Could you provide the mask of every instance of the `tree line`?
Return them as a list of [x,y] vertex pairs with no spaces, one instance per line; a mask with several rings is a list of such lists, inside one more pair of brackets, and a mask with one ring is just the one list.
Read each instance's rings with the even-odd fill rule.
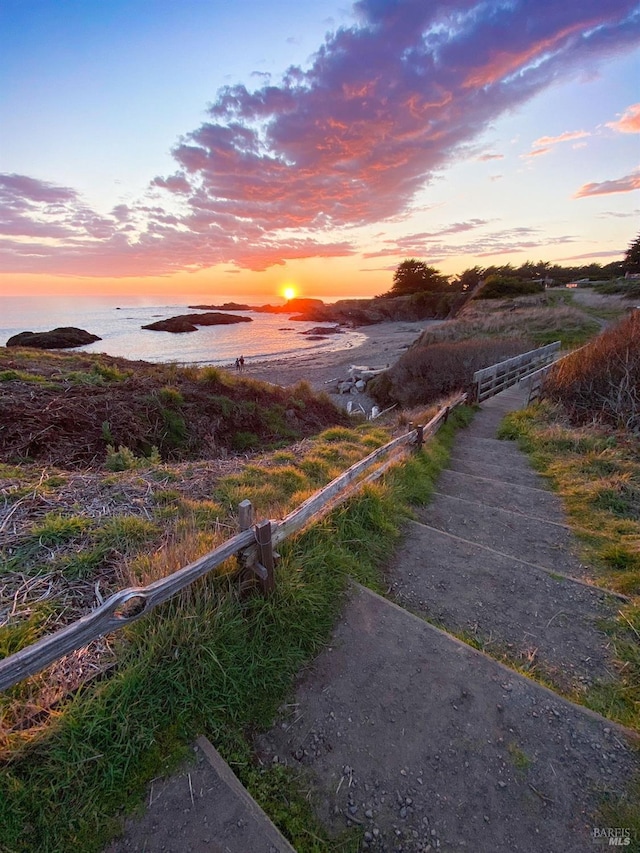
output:
[[617,279],[627,274],[640,274],[640,235],[637,236],[626,251],[624,259],[604,265],[595,263],[579,266],[563,266],[543,261],[534,262],[528,261],[517,267],[510,264],[486,267],[474,266],[453,277],[444,275],[437,269],[415,258],[407,258],[399,264],[394,273],[392,289],[381,296],[388,297],[404,296],[424,292],[466,292],[476,287],[481,281],[485,283],[483,295],[488,295],[494,291],[499,291],[501,295],[509,295],[509,291],[516,293],[535,292],[548,284],[565,285],[575,280],[608,281]]

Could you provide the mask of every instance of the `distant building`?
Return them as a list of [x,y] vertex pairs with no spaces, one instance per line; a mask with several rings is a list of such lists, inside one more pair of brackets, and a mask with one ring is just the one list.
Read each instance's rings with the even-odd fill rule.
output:
[[576,288],[590,283],[590,278],[584,278],[566,284],[566,288]]

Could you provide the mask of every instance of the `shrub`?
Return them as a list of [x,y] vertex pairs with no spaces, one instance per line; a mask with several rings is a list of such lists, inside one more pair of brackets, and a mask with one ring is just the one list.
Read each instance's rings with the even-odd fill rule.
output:
[[543,387],[543,395],[547,398],[561,403],[567,412],[572,423],[576,425],[586,424],[596,421],[615,427],[640,433],[640,348],[637,343],[640,338],[640,312],[635,311],[617,325],[607,329],[589,344],[562,360],[549,372]]
[[604,294],[617,294],[629,299],[636,299],[640,297],[640,281],[632,280],[619,279],[614,281],[604,282],[596,284],[594,288],[597,293]]
[[149,467],[150,465],[159,464],[161,460],[157,446],[152,446],[148,457],[137,457],[133,451],[127,446],[120,444],[117,451],[113,445],[108,445],[106,449],[106,456],[105,465],[106,469],[115,472]]
[[539,283],[527,281],[523,281],[517,278],[508,276],[491,275],[486,278],[485,284],[476,298],[483,299],[490,299],[521,296],[536,293],[543,292],[545,288],[543,283]]
[[526,351],[530,348],[524,339],[486,339],[439,343],[424,347],[414,347],[402,356],[392,368],[370,381],[367,387],[368,393],[381,405],[386,406],[396,403],[406,406],[424,405],[458,391],[469,390],[475,371]]

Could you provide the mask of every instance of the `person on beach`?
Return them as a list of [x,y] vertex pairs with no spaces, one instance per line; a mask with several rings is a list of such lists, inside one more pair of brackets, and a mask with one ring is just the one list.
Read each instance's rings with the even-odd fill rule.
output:
[[240,359],[236,357],[235,364],[236,371],[240,372]]
[[240,372],[244,372],[244,366],[245,362],[244,357],[242,354],[239,358],[239,366]]

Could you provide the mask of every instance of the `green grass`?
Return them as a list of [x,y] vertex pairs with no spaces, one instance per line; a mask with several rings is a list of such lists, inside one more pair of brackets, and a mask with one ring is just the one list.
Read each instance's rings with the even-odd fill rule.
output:
[[556,341],[560,341],[563,349],[572,349],[581,346],[594,337],[600,329],[599,323],[585,319],[581,322],[578,322],[573,325],[560,325],[555,327],[551,325],[547,328],[542,330],[530,332],[530,337],[537,346],[543,346]]
[[[517,439],[532,461],[563,499],[569,523],[582,544],[584,562],[592,567],[596,582],[631,596],[630,604],[620,606],[616,621],[600,628],[610,635],[617,663],[617,680],[591,687],[581,701],[600,714],[640,732],[640,532],[640,518],[638,500],[640,493],[640,456],[637,438],[621,433],[614,435],[595,427],[575,428],[568,426],[560,408],[545,402],[508,415],[502,427],[502,437]],[[630,793],[627,800],[604,801],[601,811],[602,825],[633,828],[640,840],[640,798]],[[640,791],[640,779],[631,784],[637,795]]]
[[[0,849],[11,852],[100,850],[119,824],[114,816],[142,801],[147,782],[177,765],[198,733],[208,736],[300,853],[356,853],[361,832],[356,828],[339,839],[329,839],[313,818],[304,777],[280,766],[258,767],[253,758],[251,733],[267,727],[291,692],[296,674],[327,642],[351,577],[381,592],[385,586],[380,567],[389,554],[414,503],[428,500],[435,476],[444,463],[455,427],[471,416],[463,411],[451,417],[438,437],[379,482],[367,487],[312,528],[281,545],[274,593],[267,599],[257,595],[240,595],[226,576],[207,577],[116,636],[118,668],[102,683],[91,683],[69,697],[33,731],[5,730],[5,762],[0,769]],[[160,489],[156,509],[175,505],[185,530],[196,521],[196,532],[177,544],[179,566],[212,547],[215,540],[205,531],[246,497],[256,501],[262,514],[274,517],[287,508],[389,438],[383,429],[365,425],[355,430],[329,431],[310,445],[308,475],[298,459],[295,468],[286,454],[250,467],[220,483],[209,501],[193,501],[180,495],[178,488]],[[103,548],[131,551],[131,575],[142,580],[164,572],[171,556],[171,544],[157,552],[148,550],[159,534],[159,525],[139,516],[113,517],[80,534],[94,544],[86,552],[86,565],[79,555],[66,555],[66,572],[82,576]],[[6,722],[18,703],[46,676],[38,676],[6,692],[0,704]],[[65,525],[50,518],[45,527],[65,537]],[[38,620],[21,628],[24,635],[38,630]]]
[[640,462],[636,440],[595,428],[574,428],[568,425],[559,408],[545,401],[524,411],[510,413],[502,424],[499,435],[503,438],[517,439],[536,467],[563,498],[570,522],[583,546],[584,560],[593,565],[597,582],[626,594],[640,595],[640,555],[637,547],[640,534]]
[[20,381],[31,382],[42,384],[49,384],[45,378],[36,374],[32,374],[26,371],[12,369],[0,370],[0,382]]
[[74,538],[84,531],[90,523],[88,518],[80,516],[66,516],[56,512],[50,512],[38,523],[31,529],[31,538],[42,545],[56,545]]
[[150,520],[133,515],[114,516],[101,525],[96,532],[96,538],[103,547],[112,549],[122,552],[129,552],[137,550],[159,536],[160,530],[159,526]]

